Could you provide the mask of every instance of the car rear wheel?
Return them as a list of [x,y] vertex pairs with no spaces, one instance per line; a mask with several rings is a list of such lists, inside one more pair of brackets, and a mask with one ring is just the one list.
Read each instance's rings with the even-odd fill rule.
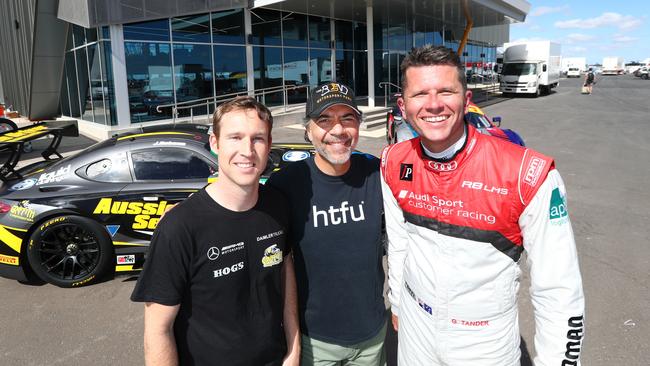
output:
[[90,219],[78,216],[69,215],[52,218],[42,223],[31,236],[27,250],[28,261],[35,274],[43,280],[57,286],[68,288],[89,285],[100,280],[109,273],[114,255],[112,244],[105,229]]

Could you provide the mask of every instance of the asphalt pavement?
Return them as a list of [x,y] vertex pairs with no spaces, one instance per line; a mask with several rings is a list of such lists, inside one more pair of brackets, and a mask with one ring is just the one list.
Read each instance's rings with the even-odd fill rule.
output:
[[[538,98],[498,98],[484,109],[489,116],[502,116],[502,126],[513,129],[523,136],[528,146],[554,157],[567,186],[569,211],[578,247],[587,303],[585,339],[582,352],[582,364],[590,366],[629,365],[648,365],[650,330],[648,310],[650,303],[650,247],[647,243],[650,236],[650,191],[645,187],[650,180],[650,117],[650,81],[626,75],[598,78],[592,95],[580,95],[581,79],[562,79],[560,86],[549,95]],[[128,301],[136,277],[121,275],[112,280],[85,288],[62,289],[49,285],[28,285],[0,278],[2,316],[0,321],[0,364],[10,366],[39,365],[142,365],[143,305]],[[529,280],[524,274],[520,294],[520,321],[524,353],[523,366],[530,365],[529,357],[534,357],[534,319],[528,292]],[[274,128],[274,142],[302,141],[302,131],[281,126]],[[358,149],[377,155],[385,144],[385,138],[361,137]],[[91,140],[70,142],[70,151],[89,144]],[[389,345],[394,350],[394,338],[390,338]]]

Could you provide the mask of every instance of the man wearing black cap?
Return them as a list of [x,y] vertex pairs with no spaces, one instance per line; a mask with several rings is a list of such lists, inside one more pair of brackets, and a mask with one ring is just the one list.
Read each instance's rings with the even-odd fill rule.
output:
[[338,365],[340,361],[347,365],[385,365],[383,346],[386,329],[385,309],[383,295],[382,201],[378,158],[353,152],[358,141],[361,112],[355,102],[353,90],[343,84],[331,82],[319,86],[312,90],[306,108],[306,136],[314,145],[316,153],[313,157],[289,166],[271,176],[267,183],[285,192],[292,208],[289,239],[294,249],[294,260],[298,288],[299,314],[302,336],[301,365]]

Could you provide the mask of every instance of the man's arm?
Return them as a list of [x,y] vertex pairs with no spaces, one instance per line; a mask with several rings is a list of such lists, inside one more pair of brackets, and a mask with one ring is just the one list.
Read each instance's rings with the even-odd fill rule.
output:
[[542,184],[518,221],[524,238],[524,246],[528,254],[528,262],[530,267],[531,283],[530,293],[534,308],[536,329],[534,344],[537,354],[534,361],[536,366],[564,365],[578,366],[584,331],[584,297],[576,247],[567,209],[565,189],[559,173],[553,169]]
[[173,329],[173,325],[177,314],[181,305],[169,306],[146,301],[144,315],[144,344],[145,364],[148,366],[177,366],[179,362]]
[[287,344],[287,354],[283,361],[283,366],[298,366],[300,359],[300,337],[297,304],[297,288],[296,284],[293,260],[292,254],[285,256],[282,268],[282,288],[284,301],[283,312],[283,320],[285,336]]
[[406,235],[406,225],[401,208],[399,206],[389,186],[385,181],[383,168],[381,181],[388,248],[387,252],[388,258],[388,272],[389,292],[388,297],[391,304],[392,322],[395,331],[398,331],[398,322],[400,295],[402,287],[403,268],[406,255],[408,239]]

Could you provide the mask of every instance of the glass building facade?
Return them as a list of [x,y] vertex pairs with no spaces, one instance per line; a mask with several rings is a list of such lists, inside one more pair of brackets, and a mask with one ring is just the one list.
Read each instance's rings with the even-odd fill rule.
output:
[[[361,101],[370,94],[368,83],[368,30],[367,23],[264,8],[236,9],[124,24],[115,28],[122,33],[124,62],[119,73],[113,73],[112,50],[108,27],[87,29],[74,25],[69,30],[61,95],[61,114],[109,126],[118,125],[115,99],[114,76],[125,77],[130,125],[171,118],[171,104],[203,103],[215,97],[227,97],[254,89],[258,93],[264,92],[261,100],[269,106],[304,102],[307,96],[305,87],[282,92],[278,90],[284,86],[313,86],[326,81],[335,80],[351,85]],[[441,20],[416,16],[404,6],[403,10],[377,11],[372,26],[374,80],[373,93],[382,97],[387,89],[391,95],[400,90],[400,63],[411,48],[426,44],[443,45],[457,50],[464,26],[446,23]],[[472,73],[488,73],[496,59],[496,45],[469,41],[461,58]],[[212,105],[207,103],[202,109],[193,108],[193,114],[212,113]],[[180,108],[179,116],[188,115],[189,109]],[[246,15],[251,18],[248,33]]]
[[107,27],[88,29],[75,25],[71,25],[66,44],[65,63],[61,91],[60,106],[62,115],[78,118],[104,125],[116,125],[117,123],[111,56],[111,45]]

